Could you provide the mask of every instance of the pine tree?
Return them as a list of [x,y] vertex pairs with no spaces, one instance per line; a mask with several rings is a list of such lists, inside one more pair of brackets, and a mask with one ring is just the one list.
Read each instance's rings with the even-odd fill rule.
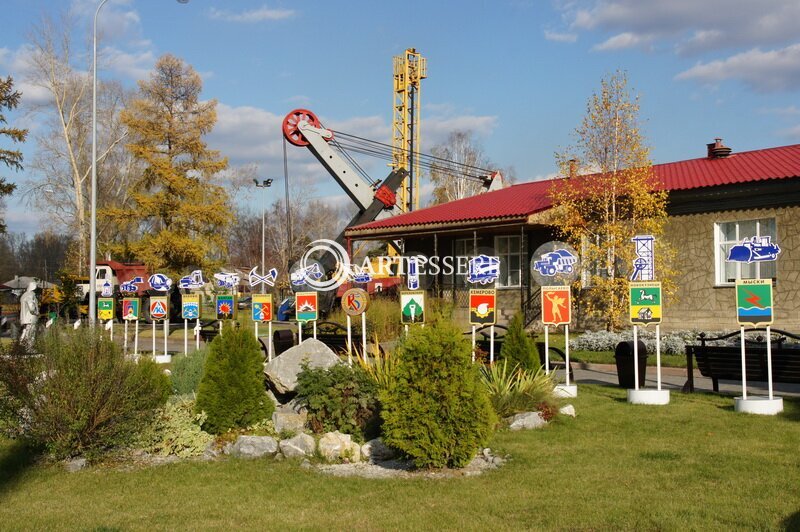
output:
[[198,413],[203,411],[208,415],[202,429],[211,433],[218,434],[233,428],[245,428],[272,416],[274,405],[266,394],[263,371],[263,358],[257,342],[249,330],[242,328],[227,327],[211,342],[203,376],[199,385],[196,407]]
[[522,313],[518,312],[513,317],[508,326],[508,329],[503,342],[500,355],[511,363],[512,367],[515,363],[524,369],[537,370],[540,366],[538,355],[534,344],[524,329]]
[[[0,126],[8,122],[2,112],[3,109],[12,110],[18,106],[21,97],[21,93],[13,89],[13,78],[10,76],[4,79],[0,77]],[[23,156],[20,150],[8,150],[0,148],[0,161],[8,167],[18,171],[22,169],[22,164]],[[12,142],[19,143],[25,142],[28,131],[23,129],[0,127],[0,137],[5,136],[9,137]],[[0,176],[0,199],[4,196],[9,195],[15,190],[16,185],[12,183],[8,183],[4,177]],[[6,227],[1,217],[0,220],[0,234],[6,233]]]
[[631,97],[625,73],[617,72],[601,82],[600,92],[593,94],[587,105],[587,114],[575,132],[577,144],[555,155],[561,174],[567,177],[555,181],[550,192],[553,203],[553,223],[570,244],[580,252],[584,271],[584,289],[578,292],[577,303],[581,313],[601,320],[610,331],[621,327],[627,305],[627,284],[636,249],[631,240],[636,234],[647,234],[656,237],[655,248],[657,278],[663,282],[665,293],[674,293],[669,266],[673,252],[662,237],[667,217],[666,207],[667,195],[652,168],[649,152],[640,130],[638,97]]
[[135,220],[141,235],[140,240],[118,244],[111,249],[117,253],[136,257],[155,270],[181,274],[192,268],[212,268],[218,266],[225,253],[225,228],[233,220],[226,190],[212,183],[212,177],[227,167],[227,160],[216,151],[208,149],[202,137],[212,130],[216,120],[216,101],[201,102],[199,98],[202,88],[200,76],[191,67],[172,55],[165,55],[158,60],[150,79],[139,83],[140,96],[125,109],[122,118],[133,140],[128,146],[134,156],[144,162],[145,168],[133,194],[135,206],[129,209],[107,209],[104,214],[122,224]]

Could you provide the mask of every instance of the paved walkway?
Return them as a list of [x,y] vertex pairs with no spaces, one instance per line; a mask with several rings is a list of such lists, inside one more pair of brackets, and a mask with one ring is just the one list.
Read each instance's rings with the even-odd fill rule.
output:
[[[577,384],[586,383],[618,386],[618,379],[615,365],[595,364],[574,364],[573,369]],[[662,368],[662,388],[680,392],[687,379],[687,371],[683,368]],[[800,384],[773,383],[774,395],[792,397],[800,397]],[[712,379],[701,376],[699,371],[694,371],[694,386],[696,392],[713,392]],[[741,395],[742,390],[740,381],[719,380],[720,393],[731,395]],[[767,395],[767,382],[760,382],[748,381],[748,393],[755,395]],[[656,388],[657,384],[656,368],[648,366],[645,387]],[[561,377],[563,381],[563,371]]]

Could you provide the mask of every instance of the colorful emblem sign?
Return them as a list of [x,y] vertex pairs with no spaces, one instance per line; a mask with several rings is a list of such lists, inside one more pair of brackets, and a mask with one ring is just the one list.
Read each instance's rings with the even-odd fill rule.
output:
[[165,296],[151,296],[149,306],[151,320],[163,320],[167,318],[168,314],[168,298]]
[[471,289],[469,295],[470,319],[470,324],[475,325],[492,325],[496,323],[496,291],[488,289]]
[[226,320],[233,319],[235,314],[235,299],[233,295],[225,294],[216,295],[216,303],[215,307],[218,320]]
[[425,316],[424,312],[425,306],[425,292],[421,290],[414,291],[400,291],[401,317],[401,323],[405,324],[424,323]]
[[772,281],[769,279],[753,279],[751,280],[738,280],[736,284],[737,320],[740,325],[751,325],[755,327],[762,325],[770,325],[773,321],[773,304]]
[[302,322],[318,320],[318,297],[316,292],[299,292],[295,294],[296,300],[296,320]]
[[732,246],[725,261],[730,262],[741,262],[745,263],[760,262],[769,262],[777,260],[781,250],[778,244],[771,242],[771,236],[755,236],[743,239],[742,243]]
[[252,299],[252,320],[255,322],[268,322],[272,320],[273,313],[272,294],[253,294]]
[[122,316],[123,320],[135,321],[139,319],[140,305],[140,298],[124,298],[122,301]]
[[660,282],[629,282],[629,314],[630,322],[635,325],[645,325],[662,323],[662,291]]
[[201,304],[200,299],[200,294],[184,294],[182,297],[182,318],[185,320],[196,320],[200,318],[200,308]]
[[114,320],[114,298],[99,298],[97,301],[97,315],[98,319],[103,320]]
[[560,286],[542,286],[541,292],[542,323],[546,325],[554,325],[556,326],[564,324],[568,325],[571,321],[571,289],[569,285]]
[[342,308],[347,315],[354,316],[358,316],[362,314],[366,311],[369,304],[369,295],[365,290],[358,288],[352,288],[344,292],[341,299]]

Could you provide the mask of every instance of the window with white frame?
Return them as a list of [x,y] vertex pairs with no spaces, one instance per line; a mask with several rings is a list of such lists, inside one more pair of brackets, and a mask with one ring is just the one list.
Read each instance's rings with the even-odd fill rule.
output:
[[495,250],[500,262],[500,273],[497,283],[497,287],[519,287],[521,283],[523,259],[521,245],[521,236],[497,236],[495,239]]
[[763,218],[759,219],[715,223],[715,247],[716,281],[717,285],[730,285],[735,283],[736,279],[776,279],[776,261],[761,261],[753,260],[749,262],[727,261],[732,246],[743,245],[744,238],[750,241],[753,237],[757,237],[758,245],[765,243],[768,236],[771,243],[776,243],[777,232],[775,218]]

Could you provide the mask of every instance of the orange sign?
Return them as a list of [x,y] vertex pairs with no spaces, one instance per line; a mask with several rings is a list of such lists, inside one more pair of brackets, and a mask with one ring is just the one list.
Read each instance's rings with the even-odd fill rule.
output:
[[541,291],[542,322],[546,325],[556,325],[569,324],[571,320],[571,291],[569,286],[542,286]]

